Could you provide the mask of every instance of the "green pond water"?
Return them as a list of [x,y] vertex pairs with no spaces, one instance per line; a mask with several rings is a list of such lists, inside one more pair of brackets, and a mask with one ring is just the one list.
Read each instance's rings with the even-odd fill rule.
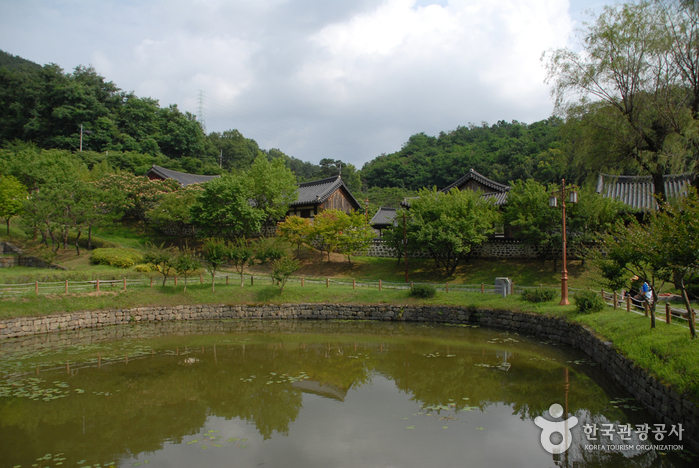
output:
[[[0,342],[0,467],[388,467],[696,467],[699,459],[688,450],[688,442],[666,432],[662,441],[656,441],[653,429],[658,422],[589,361],[572,349],[513,333],[467,326],[351,322],[261,321],[219,321],[133,325],[37,336]],[[562,455],[552,455],[541,446],[542,430],[533,420],[562,421],[566,416],[578,419],[571,431],[571,447]],[[647,441],[634,429],[623,442],[618,430],[628,424],[651,427]],[[650,443],[681,445],[686,450],[646,448]],[[584,428],[598,428],[597,440],[589,440]],[[551,405],[559,403],[566,413],[557,419]],[[562,442],[560,433],[549,438],[552,445]]]

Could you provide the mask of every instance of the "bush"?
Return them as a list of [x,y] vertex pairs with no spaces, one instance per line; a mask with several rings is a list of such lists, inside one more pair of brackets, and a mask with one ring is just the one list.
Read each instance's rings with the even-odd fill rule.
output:
[[583,291],[585,292],[576,293],[573,298],[577,308],[577,312],[584,313],[598,312],[604,309],[606,304],[600,295],[592,291]]
[[436,294],[436,289],[434,286],[427,284],[422,285],[413,285],[410,292],[410,296],[420,298],[433,298]]
[[137,251],[132,249],[116,248],[100,248],[92,251],[91,258],[91,263],[114,266],[122,268],[128,268],[138,264],[143,263],[143,256]]
[[255,245],[255,258],[261,263],[266,263],[272,261],[278,260],[286,256],[287,252],[287,248],[280,242],[278,238],[274,237],[275,238],[260,238]]
[[139,264],[134,266],[134,270],[138,272],[147,273],[151,272],[152,270],[151,265],[149,264]]
[[525,290],[522,295],[522,299],[526,301],[535,303],[542,302],[547,302],[553,300],[557,296],[558,292],[556,289],[550,288],[543,289],[539,288],[537,289],[529,290]]

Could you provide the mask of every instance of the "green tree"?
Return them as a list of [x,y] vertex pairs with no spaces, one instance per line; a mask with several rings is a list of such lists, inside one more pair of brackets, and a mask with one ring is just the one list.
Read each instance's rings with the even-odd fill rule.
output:
[[347,257],[348,263],[351,267],[351,256],[355,255],[360,252],[365,251],[371,244],[375,236],[375,232],[371,226],[366,225],[363,213],[353,212],[341,218],[341,223],[338,227],[340,230],[339,250]]
[[643,295],[643,300],[648,306],[651,312],[651,328],[656,328],[655,312],[659,291],[664,283],[663,278],[667,277],[667,266],[663,261],[664,249],[661,234],[653,225],[645,226],[634,220],[629,224],[618,223],[612,231],[604,238],[603,247],[606,256],[600,256],[595,260],[607,284],[615,289],[621,285],[628,285],[631,277],[636,276],[649,285],[652,295],[650,299]]
[[244,176],[223,175],[222,177],[213,179],[203,185],[203,191],[197,195],[195,203],[191,206],[191,222],[206,236],[230,237],[235,236],[248,236],[260,231],[267,215],[263,210],[257,208],[251,201],[252,194],[250,190],[250,185]]
[[147,249],[144,255],[144,262],[154,265],[159,273],[163,276],[163,286],[165,286],[167,279],[175,268],[175,253],[171,247],[166,247],[164,243],[159,246],[155,246],[154,244],[148,244]]
[[482,244],[494,230],[494,226],[499,216],[492,202],[481,197],[481,193],[468,190],[462,191],[453,188],[448,194],[435,190],[422,189],[417,199],[412,200],[409,213],[408,234],[409,242],[413,244],[413,248],[428,251],[438,267],[444,269],[447,276],[452,276],[459,263],[467,258],[473,247]]
[[[661,202],[666,200],[663,174],[687,169],[689,160],[697,156],[690,150],[695,133],[695,115],[690,104],[693,90],[699,92],[699,81],[690,82],[677,69],[682,66],[673,58],[689,58],[693,73],[698,72],[696,56],[699,45],[694,38],[683,50],[678,50],[669,31],[667,11],[674,10],[676,4],[663,6],[661,2],[642,1],[606,7],[593,23],[587,24],[581,33],[584,50],[577,52],[563,48],[547,54],[548,82],[553,84],[552,93],[556,99],[556,106],[561,111],[568,109],[584,115],[583,124],[599,130],[604,142],[599,145],[602,150],[587,159],[597,163],[597,167],[614,166],[622,162],[632,163],[637,169],[652,176],[656,194]],[[572,96],[579,97],[572,107],[568,99]]]
[[245,269],[253,265],[256,260],[255,251],[252,245],[251,246],[245,238],[239,238],[228,245],[228,258],[236,270],[240,275],[240,284],[242,288],[244,285],[244,279],[243,277]]
[[201,263],[188,248],[184,248],[175,257],[173,261],[173,266],[177,273],[179,275],[183,276],[185,281],[183,292],[186,292],[187,282],[188,277],[197,272],[201,267]]
[[10,219],[14,216],[21,214],[24,201],[27,197],[27,188],[22,184],[13,176],[0,176],[0,217],[5,218],[7,227],[7,235],[10,235]]
[[212,275],[212,292],[215,292],[215,279],[216,273],[220,266],[226,263],[229,258],[229,249],[223,241],[219,239],[209,239],[204,243],[202,251],[206,265],[207,271]]
[[663,279],[673,282],[681,292],[686,307],[690,332],[693,339],[697,338],[695,313],[691,304],[687,285],[699,277],[699,199],[695,190],[692,190],[689,195],[667,205],[665,210],[651,218],[646,230],[652,232],[651,236],[657,235],[660,239],[661,247],[659,262],[659,266],[664,274]]
[[279,223],[277,229],[277,235],[288,242],[297,246],[297,258],[299,255],[301,245],[306,244],[310,246],[311,242],[310,236],[312,231],[312,227],[310,219],[296,216],[287,216],[285,220]]
[[255,159],[252,165],[245,173],[245,178],[248,183],[250,198],[254,205],[255,209],[262,211],[265,217],[264,222],[265,232],[267,227],[275,225],[278,220],[283,219],[288,210],[290,204],[298,199],[298,195],[295,176],[284,164],[280,159],[269,161],[264,154],[260,153]]
[[299,261],[288,256],[284,256],[272,262],[270,275],[272,280],[276,282],[280,289],[280,293],[283,293],[284,287],[291,275],[299,269],[300,265]]
[[554,272],[556,268],[556,256],[552,256],[553,248],[562,243],[561,232],[562,226],[560,209],[549,207],[549,201],[550,193],[544,185],[532,179],[524,181],[516,181],[512,183],[512,188],[508,193],[508,198],[503,217],[505,223],[513,227],[513,236],[525,244],[534,246],[538,256],[542,259],[554,257]]
[[145,218],[153,225],[164,231],[170,228],[178,238],[180,248],[182,248],[184,239],[191,227],[191,209],[195,202],[198,194],[203,190],[201,186],[197,184],[193,184],[184,188],[174,192],[164,193],[155,206],[146,212]]

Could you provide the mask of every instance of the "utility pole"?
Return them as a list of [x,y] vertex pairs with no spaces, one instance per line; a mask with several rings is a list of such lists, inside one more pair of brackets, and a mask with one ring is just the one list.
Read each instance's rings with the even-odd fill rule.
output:
[[204,116],[204,106],[205,102],[203,90],[199,90],[198,105],[198,118],[201,124],[203,130],[206,135],[206,128]]

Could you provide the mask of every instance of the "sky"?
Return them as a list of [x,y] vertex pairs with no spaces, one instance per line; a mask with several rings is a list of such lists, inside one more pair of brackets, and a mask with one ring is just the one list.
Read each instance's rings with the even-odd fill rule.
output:
[[265,149],[278,148],[286,154],[315,164],[322,158],[340,159],[359,168],[378,155],[398,151],[411,135],[422,132],[434,136],[466,125],[515,120],[530,123],[548,118],[554,113],[541,56],[545,50],[576,46],[575,33],[589,17],[586,11],[598,12],[611,1],[579,0],[263,0],[0,0],[0,49],[40,64],[56,63],[69,73],[78,65],[89,66],[123,90],[158,100],[163,107],[173,104],[202,118],[207,133],[236,129]]

